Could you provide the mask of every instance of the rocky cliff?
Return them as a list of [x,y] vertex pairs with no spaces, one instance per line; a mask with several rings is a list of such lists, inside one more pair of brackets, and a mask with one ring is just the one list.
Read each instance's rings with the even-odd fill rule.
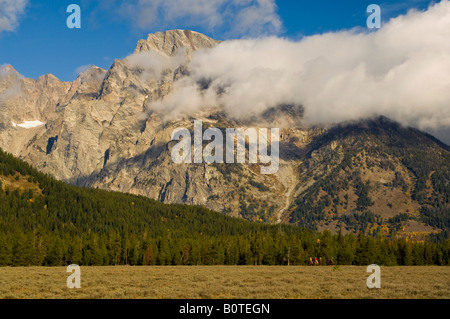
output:
[[[449,148],[430,136],[411,129],[398,127],[389,122],[377,120],[346,129],[307,127],[302,126],[302,108],[294,106],[276,106],[265,114],[264,119],[240,121],[229,118],[219,109],[207,108],[185,117],[165,119],[164,109],[156,113],[150,106],[153,102],[164,100],[174,89],[174,85],[189,73],[192,51],[211,48],[221,43],[201,34],[187,30],[173,30],[149,35],[147,39],[139,41],[133,55],[121,60],[115,60],[108,71],[93,66],[81,74],[72,82],[63,82],[51,75],[42,76],[36,80],[24,78],[10,66],[1,66],[0,74],[0,147],[58,179],[79,185],[144,195],[164,202],[202,205],[231,215],[264,222],[290,222],[313,228],[328,228],[334,231],[344,227],[349,231],[380,231],[385,227],[421,232],[433,232],[436,220],[426,219],[426,207],[449,214]],[[275,175],[260,174],[260,164],[174,164],[171,158],[171,149],[175,143],[170,136],[176,127],[185,127],[192,131],[194,120],[202,120],[204,127],[280,127],[280,168]],[[420,138],[422,149],[417,148],[410,138],[399,139],[396,134]],[[424,159],[430,165],[424,169],[413,163]],[[395,216],[403,216],[397,224]],[[407,152],[399,154],[399,149]]]

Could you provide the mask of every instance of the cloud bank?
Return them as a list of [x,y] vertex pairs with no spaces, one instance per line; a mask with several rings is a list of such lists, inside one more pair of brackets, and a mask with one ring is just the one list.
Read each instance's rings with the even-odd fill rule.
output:
[[0,34],[4,31],[13,31],[18,26],[18,22],[19,18],[24,12],[25,8],[28,3],[28,0],[0,0]]
[[350,120],[357,120],[377,115],[383,115],[404,124],[424,130],[448,129],[450,125],[450,1],[443,1],[430,7],[425,11],[410,11],[406,14],[392,19],[376,32],[357,30],[343,31],[311,36],[296,42],[274,37],[259,39],[225,41],[212,49],[197,51],[193,53],[189,76],[176,82],[172,93],[163,100],[153,103],[153,109],[176,114],[188,114],[204,106],[218,106],[231,116],[238,118],[260,115],[269,108],[282,104],[302,105],[305,111],[304,116],[305,124],[327,124]]
[[133,1],[123,1],[120,5],[120,14],[126,18],[130,18],[132,22],[142,29],[147,29],[156,27],[169,28],[174,25],[181,26],[182,24],[204,28],[214,32],[216,30],[223,29],[228,30],[228,36],[254,36],[263,34],[268,35],[278,34],[282,28],[282,24],[280,18],[276,12],[277,8],[275,0],[185,0],[181,1],[177,0],[141,0],[137,2]]

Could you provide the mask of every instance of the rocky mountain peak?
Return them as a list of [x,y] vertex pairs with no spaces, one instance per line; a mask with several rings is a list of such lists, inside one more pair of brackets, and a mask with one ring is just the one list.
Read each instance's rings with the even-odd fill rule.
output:
[[[261,174],[259,165],[207,164],[174,164],[171,155],[171,135],[176,127],[192,128],[192,119],[180,118],[167,122],[150,107],[152,103],[163,99],[176,89],[176,84],[189,70],[189,53],[201,48],[210,48],[221,43],[202,34],[187,30],[172,30],[148,35],[148,39],[139,41],[134,54],[124,59],[115,61],[108,71],[94,66],[82,72],[74,82],[63,82],[51,75],[45,75],[36,80],[24,78],[8,65],[0,66],[0,147],[34,165],[38,169],[64,181],[79,185],[143,195],[163,202],[202,205],[233,216],[272,223],[286,222],[309,228],[368,232],[400,229],[399,218],[413,225],[405,231],[426,233],[435,232],[430,227],[440,223],[441,210],[448,209],[449,151],[447,147],[419,131],[403,128],[382,118],[328,128],[318,127],[307,128],[302,125],[303,107],[293,105],[281,105],[266,111],[263,116],[267,124],[260,126],[261,120],[248,119],[239,123],[217,110],[208,109],[194,118],[203,120],[206,126],[224,129],[232,127],[269,127],[278,121],[285,123],[280,133],[280,167],[277,173],[269,176]],[[186,54],[186,61],[176,56],[179,49]]]
[[12,73],[19,74],[10,64],[2,64],[4,65],[0,65],[0,77],[4,75]]
[[186,48],[188,53],[196,50],[200,48],[210,48],[215,46],[221,42],[216,40],[215,40],[203,34],[189,30],[168,30],[170,31],[158,32],[149,34],[147,40],[139,40],[134,53],[137,53],[149,51],[154,51],[162,53],[168,56],[173,56],[180,47]]
[[8,64],[3,64],[5,65],[0,65],[0,94],[3,94],[2,95],[9,89],[16,84],[16,82],[20,80],[21,76],[12,66]]
[[81,84],[101,84],[104,78],[107,71],[99,67],[92,65],[86,70],[82,72],[78,75],[77,80]]
[[36,84],[45,86],[52,85],[58,85],[61,81],[57,77],[52,74],[45,74],[47,75],[42,75],[36,80]]

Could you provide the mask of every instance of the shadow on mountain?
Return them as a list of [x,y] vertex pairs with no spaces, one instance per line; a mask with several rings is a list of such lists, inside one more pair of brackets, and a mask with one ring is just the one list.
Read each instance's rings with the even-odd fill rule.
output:
[[341,123],[328,129],[326,133],[313,139],[309,147],[308,156],[313,151],[318,149],[328,144],[333,141],[339,140],[343,140],[349,137],[375,137],[386,146],[402,153],[408,149],[412,149],[429,148],[432,142],[437,146],[450,152],[450,147],[431,135],[414,128],[408,127],[404,127],[400,124],[385,117],[381,116],[374,119],[355,122],[351,122]]

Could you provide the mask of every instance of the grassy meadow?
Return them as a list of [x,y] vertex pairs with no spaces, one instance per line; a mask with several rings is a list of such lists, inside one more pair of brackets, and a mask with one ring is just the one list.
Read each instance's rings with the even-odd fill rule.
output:
[[262,299],[284,299],[307,298],[319,299],[342,298],[348,299],[359,298],[407,298],[450,299],[450,266],[403,266],[381,267],[381,289],[368,289],[366,283],[367,278],[370,274],[365,271],[367,267],[357,266],[177,266],[81,266],[81,288],[69,289],[66,284],[67,278],[70,274],[66,272],[66,267],[0,267],[0,298],[12,299],[89,298],[106,298],[123,299],[127,298],[174,299],[225,299],[229,298]]

